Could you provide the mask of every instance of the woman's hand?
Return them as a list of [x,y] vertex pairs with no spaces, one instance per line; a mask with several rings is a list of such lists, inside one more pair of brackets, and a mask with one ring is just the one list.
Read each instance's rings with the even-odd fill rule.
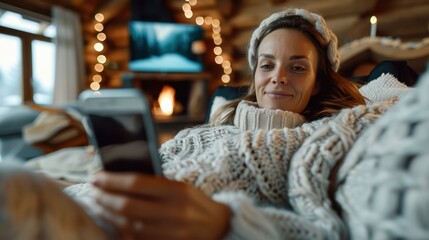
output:
[[204,193],[192,186],[184,183],[169,180],[161,177],[157,177],[135,173],[117,173],[101,172],[92,180],[93,184],[98,190],[95,194],[95,201],[103,207],[99,214],[114,225],[118,230],[122,237],[128,237],[140,239],[221,239],[227,233],[231,216],[231,210],[226,206],[214,201]]

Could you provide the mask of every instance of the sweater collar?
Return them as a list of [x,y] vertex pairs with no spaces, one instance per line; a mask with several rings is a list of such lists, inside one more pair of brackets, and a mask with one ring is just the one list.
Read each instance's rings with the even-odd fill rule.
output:
[[302,115],[288,111],[276,110],[261,108],[258,107],[257,103],[243,100],[239,103],[237,107],[236,112],[234,119],[234,125],[241,129],[246,130],[252,130],[263,129],[267,130],[277,128],[294,128],[301,125],[305,122],[305,118]]

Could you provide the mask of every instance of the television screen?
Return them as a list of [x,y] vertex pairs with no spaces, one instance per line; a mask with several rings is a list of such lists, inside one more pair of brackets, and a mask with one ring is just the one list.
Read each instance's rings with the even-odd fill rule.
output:
[[200,45],[203,40],[203,30],[200,26],[189,24],[171,23],[140,21],[132,21],[129,23],[130,43],[130,55],[129,68],[131,71],[144,72],[199,72],[203,71],[203,62],[202,55],[198,55]]

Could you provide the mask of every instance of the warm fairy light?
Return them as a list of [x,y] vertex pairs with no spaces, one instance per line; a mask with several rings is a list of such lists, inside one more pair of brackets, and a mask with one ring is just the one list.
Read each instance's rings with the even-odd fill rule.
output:
[[213,50],[213,52],[217,55],[221,55],[222,53],[222,48],[218,46],[216,46]]
[[[200,26],[204,24],[212,27],[212,33],[213,31],[212,37],[213,41],[216,46],[213,49],[214,54],[216,55],[214,60],[218,64],[222,66],[224,74],[221,79],[223,83],[229,83],[231,78],[230,75],[232,72],[231,64],[229,61],[225,60],[222,54],[223,51],[220,45],[221,45],[223,41],[221,35],[221,31],[220,20],[209,16],[204,17],[202,16],[197,16],[195,19],[195,23]],[[192,18],[193,15],[192,8],[194,6],[197,4],[197,0],[185,0],[185,2],[182,6],[182,9],[186,18]],[[195,53],[205,52],[205,48],[196,43],[192,47],[192,51]]]
[[102,72],[104,69],[104,65],[100,63],[97,63],[94,67],[95,71],[100,72]]
[[207,16],[207,18],[206,16],[204,20],[206,25],[211,25],[211,24],[213,20],[213,18],[209,16]]
[[191,5],[187,3],[186,3],[182,5],[182,9],[184,12],[192,10],[191,9]]
[[213,33],[212,36],[213,39],[217,39],[220,38],[221,34],[220,36],[220,33]]
[[98,74],[95,74],[92,78],[93,82],[98,82],[98,83],[102,81],[102,76]]
[[98,42],[99,43],[95,43],[94,45],[94,49],[98,52],[100,52],[104,49],[104,45],[103,44]]
[[222,63],[222,67],[226,69],[226,68],[230,68],[231,66],[231,65],[230,61],[226,60]]
[[217,26],[219,27],[214,27],[214,25],[212,29],[214,33],[220,33],[221,31],[221,27]]
[[223,58],[222,56],[216,56],[215,58],[215,62],[218,64],[222,64],[224,59]]
[[192,18],[193,14],[193,12],[191,11],[187,11],[184,13],[185,17],[189,19],[190,18]]
[[105,26],[101,23],[97,23],[94,25],[94,29],[99,32],[103,31],[104,27]]
[[97,39],[100,41],[105,41],[106,39],[106,35],[105,34],[101,32],[102,33],[98,33],[97,35]]
[[215,29],[215,27],[220,27],[220,23],[219,19],[213,19],[212,24],[212,25]]
[[215,39],[213,40],[216,46],[217,45],[221,45],[222,43],[222,39],[220,38]]
[[195,19],[197,25],[203,25],[204,23],[204,18],[200,16]]
[[232,72],[232,68],[224,68],[224,73],[227,74],[231,74]]
[[97,61],[102,64],[104,64],[107,60],[107,59],[104,55],[100,55],[97,57]]
[[91,90],[98,91],[100,88],[100,84],[97,82],[92,82],[90,85]]
[[228,83],[230,80],[230,76],[226,74],[222,75],[221,79],[223,83]]
[[105,21],[104,20],[104,15],[100,13],[97,13],[94,17],[96,21],[101,22]]

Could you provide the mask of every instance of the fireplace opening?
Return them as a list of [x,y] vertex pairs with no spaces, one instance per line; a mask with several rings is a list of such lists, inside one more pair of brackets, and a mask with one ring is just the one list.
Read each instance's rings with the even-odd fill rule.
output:
[[149,101],[152,108],[153,115],[157,118],[162,118],[176,116],[184,116],[188,115],[189,111],[189,104],[192,86],[192,83],[188,81],[173,81],[169,82],[163,81],[151,81],[149,86],[145,86],[141,88],[148,98]]

